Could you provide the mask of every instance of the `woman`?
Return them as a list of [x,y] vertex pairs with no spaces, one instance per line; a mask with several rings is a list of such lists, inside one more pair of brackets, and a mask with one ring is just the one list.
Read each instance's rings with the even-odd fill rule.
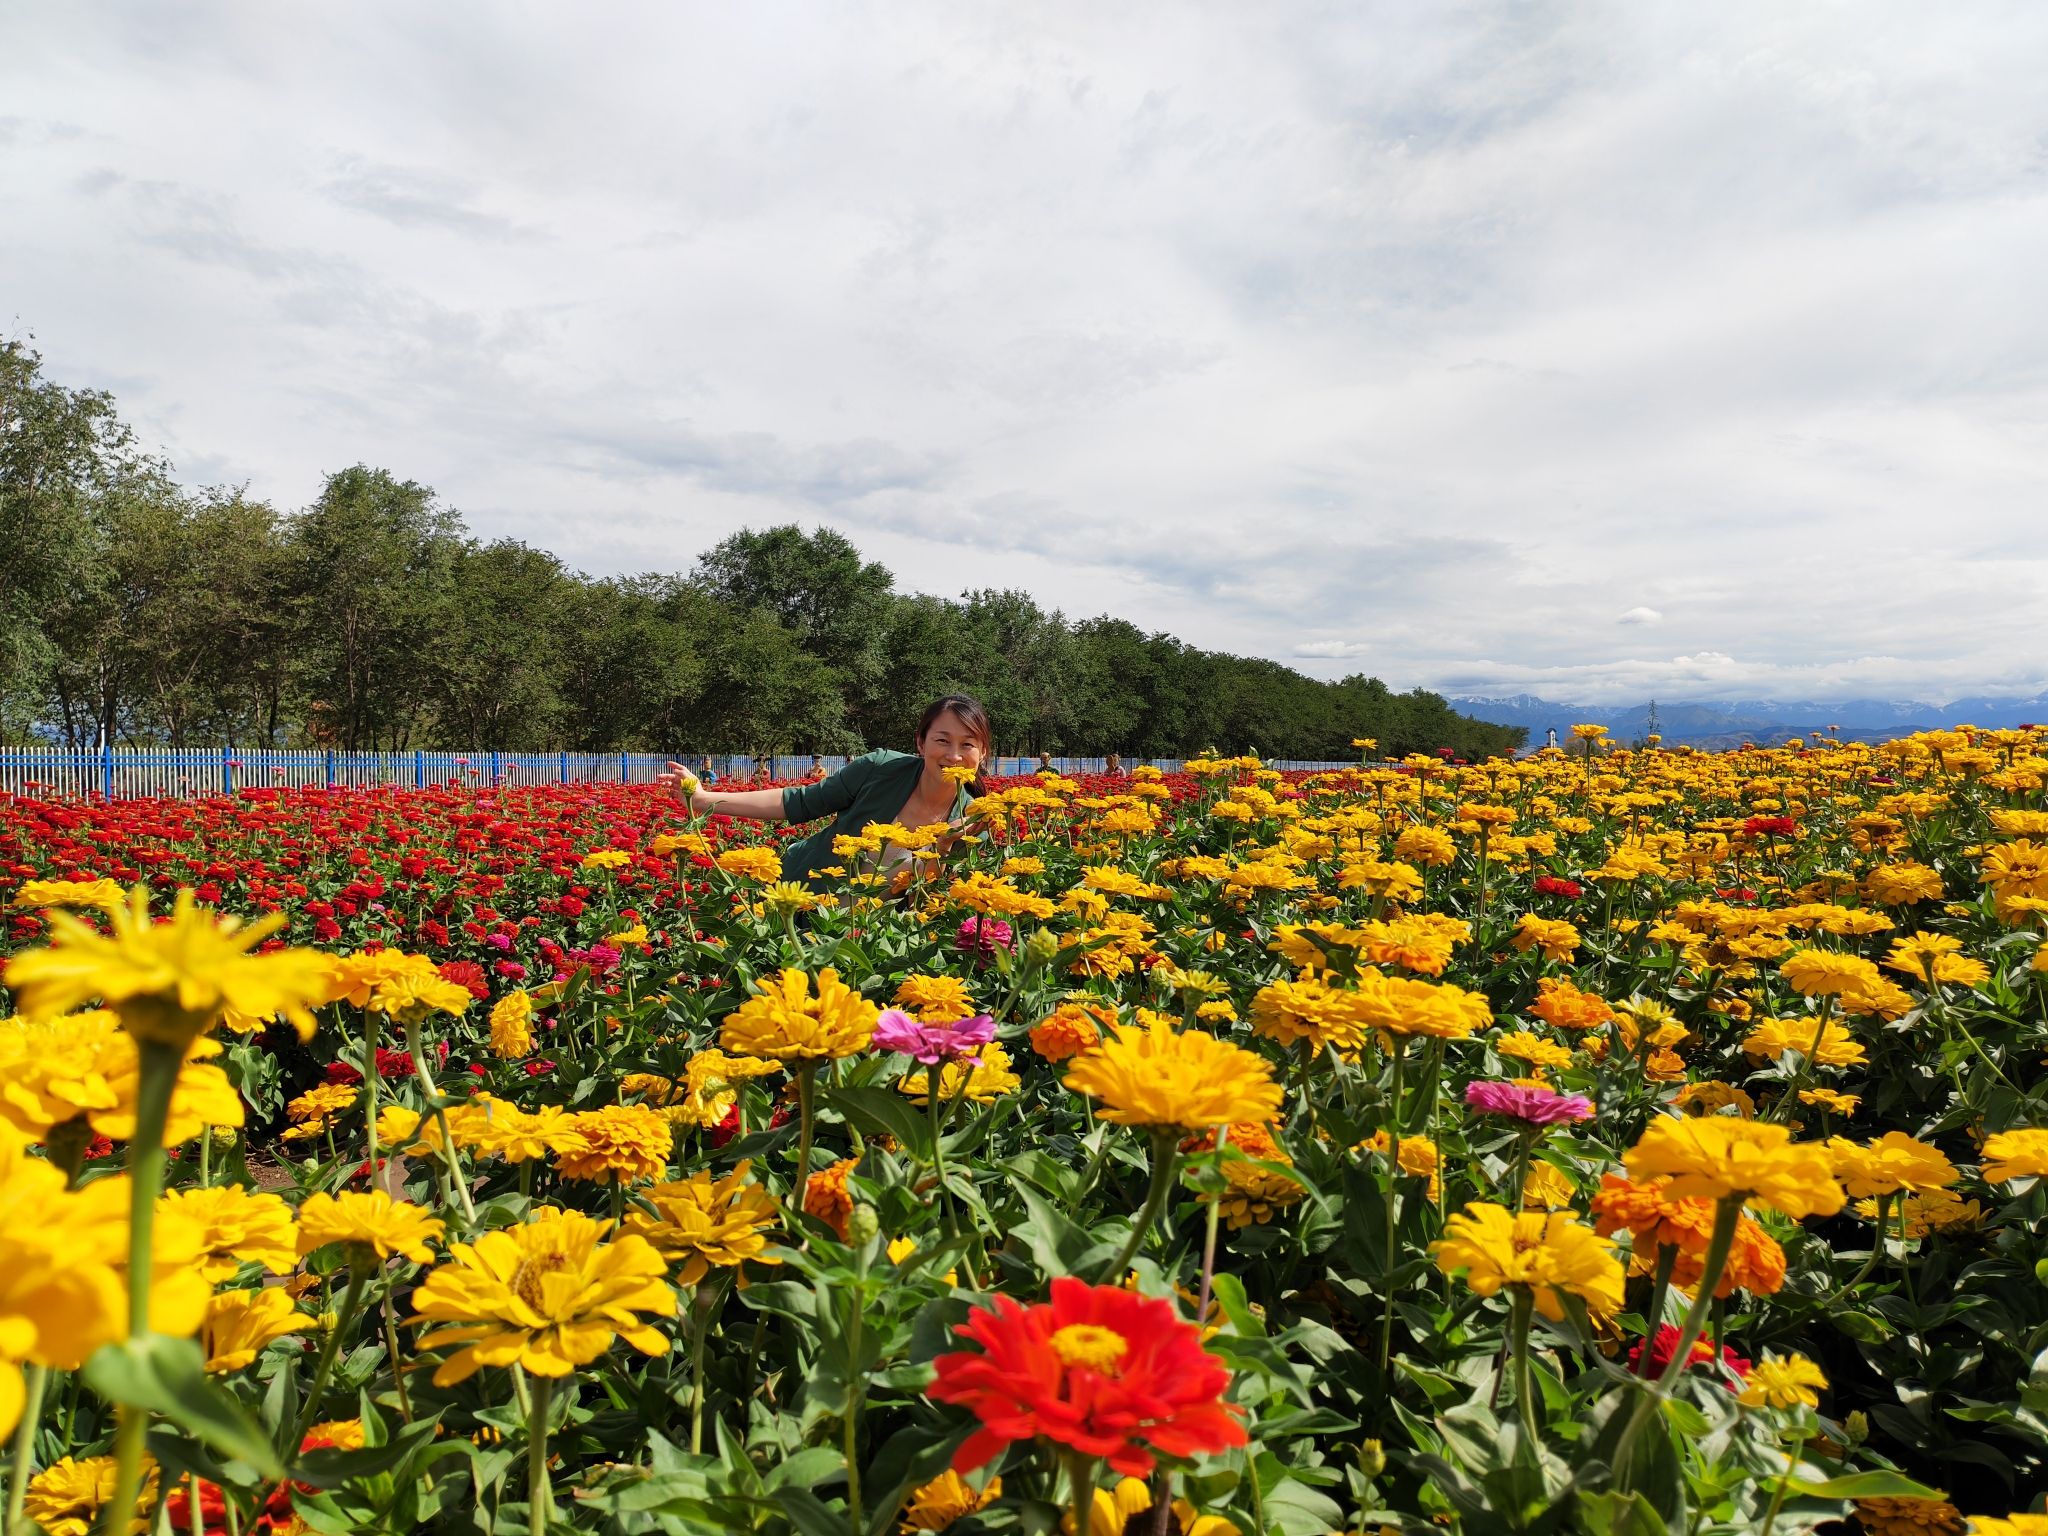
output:
[[[982,763],[992,752],[990,720],[984,708],[972,698],[954,695],[938,699],[922,713],[912,754],[881,749],[859,757],[818,783],[738,792],[713,791],[691,782],[687,771],[673,761],[659,778],[697,815],[721,814],[766,822],[808,822],[831,814],[832,823],[782,850],[784,878],[817,884],[817,870],[834,863],[833,841],[838,835],[860,836],[870,824],[885,823],[911,828],[959,820],[978,785]],[[966,767],[976,775],[973,785],[956,786],[942,770]]]

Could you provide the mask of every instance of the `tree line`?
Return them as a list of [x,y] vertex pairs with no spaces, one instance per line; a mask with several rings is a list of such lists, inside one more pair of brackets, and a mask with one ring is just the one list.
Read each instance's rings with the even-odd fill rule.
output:
[[1512,750],[1526,733],[1465,718],[1426,690],[1395,691],[1363,674],[1322,682],[1271,661],[1203,650],[1110,616],[1072,620],[1016,590],[980,589],[948,599],[897,590],[891,573],[833,530],[785,526],[738,532],[706,551],[687,572],[593,578],[518,540],[477,540],[427,486],[363,464],[331,474],[310,506],[285,512],[233,488],[190,491],[136,441],[108,393],[52,383],[26,341],[0,341],[0,741],[185,746],[831,752],[909,743],[921,704],[946,691],[971,692],[991,709],[1001,751],[1179,757],[1210,749],[1325,760],[1350,756],[1354,737],[1372,737],[1387,754],[1448,749],[1468,758]]

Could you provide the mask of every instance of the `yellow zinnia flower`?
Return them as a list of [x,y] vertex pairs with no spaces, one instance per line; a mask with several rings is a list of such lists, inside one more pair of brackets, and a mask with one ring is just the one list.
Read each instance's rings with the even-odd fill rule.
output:
[[432,1261],[427,1242],[441,1238],[446,1224],[418,1205],[395,1200],[383,1189],[366,1192],[314,1193],[299,1209],[298,1251],[302,1257],[334,1241],[373,1251],[379,1260],[387,1260],[397,1253],[421,1265]]
[[228,1373],[246,1368],[270,1341],[302,1330],[314,1320],[296,1310],[290,1296],[281,1288],[224,1291],[210,1298],[201,1328],[208,1373]]
[[532,1028],[533,1006],[531,996],[525,990],[515,990],[498,1001],[492,1008],[489,1019],[489,1038],[491,1051],[501,1059],[516,1060],[532,1053],[534,1045]]
[[283,1274],[295,1267],[297,1253],[292,1211],[283,1199],[273,1194],[253,1192],[235,1184],[177,1190],[165,1196],[158,1207],[182,1217],[198,1229],[202,1246],[201,1275],[210,1285],[232,1279],[243,1263],[254,1263],[274,1274]]
[[1903,1189],[1919,1192],[1946,1187],[1960,1176],[1948,1158],[1936,1148],[1898,1131],[1891,1131],[1865,1146],[1843,1137],[1832,1137],[1824,1144],[1836,1175],[1852,1198],[1887,1195]]
[[957,1473],[948,1470],[915,1491],[903,1513],[898,1536],[910,1536],[914,1533],[943,1531],[961,1518],[984,1508],[1001,1494],[1002,1480],[1000,1476],[991,1478],[985,1487],[976,1491]]
[[1831,1215],[1840,1210],[1845,1198],[1824,1148],[1814,1144],[1792,1144],[1790,1131],[1782,1126],[1722,1116],[1655,1119],[1623,1158],[1630,1177],[1639,1181],[1662,1179],[1671,1198],[1696,1197],[1716,1201],[1732,1197],[1778,1209],[1788,1216]]
[[[24,1362],[75,1370],[98,1348],[126,1333],[126,1284],[115,1259],[126,1256],[126,1187],[115,1190],[111,1198],[67,1191],[65,1175],[49,1161],[28,1154],[26,1141],[10,1127],[0,1124],[0,1437],[12,1432],[24,1407],[24,1385],[20,1367]],[[125,1186],[126,1179],[99,1182]]]
[[[116,1458],[110,1455],[74,1459],[67,1455],[34,1475],[27,1484],[23,1513],[47,1536],[89,1536],[116,1487]],[[139,1511],[146,1511],[155,1507],[158,1472],[154,1461],[146,1461]],[[127,1522],[127,1529],[138,1536],[150,1527],[147,1515],[139,1512]]]
[[693,1286],[713,1267],[735,1267],[748,1260],[779,1264],[780,1258],[764,1257],[765,1230],[775,1225],[781,1212],[771,1194],[749,1178],[749,1164],[744,1162],[716,1182],[708,1171],[700,1170],[686,1180],[658,1184],[640,1192],[636,1199],[654,1207],[654,1217],[636,1209],[627,1215],[624,1230],[648,1241],[663,1254],[682,1263],[677,1283]]
[[614,1180],[625,1183],[666,1173],[674,1135],[665,1115],[641,1105],[616,1105],[569,1115],[566,1127],[582,1139],[583,1146],[562,1150],[555,1165],[563,1178],[595,1181]]
[[245,1032],[280,1016],[291,1020],[303,1038],[310,1038],[315,1024],[307,1006],[326,997],[327,961],[313,950],[250,951],[286,922],[281,913],[248,924],[197,905],[191,889],[180,889],[171,918],[162,924],[151,922],[145,887],[137,885],[126,905],[110,910],[112,932],[104,936],[66,912],[48,914],[53,946],[13,957],[6,980],[28,1016],[45,1019],[98,1002],[119,1014],[126,1029],[137,1038],[182,1047],[220,1022]]
[[90,880],[34,879],[24,882],[15,893],[11,904],[18,910],[45,910],[54,908],[85,907],[110,911],[122,905],[127,898],[118,882],[106,877]]
[[1982,1148],[1982,1176],[1988,1183],[2003,1183],[2017,1178],[2048,1176],[2048,1128],[2023,1128],[1998,1132],[1986,1138]]
[[1198,1031],[1175,1032],[1164,1020],[1156,1020],[1147,1028],[1124,1024],[1094,1050],[1075,1059],[1063,1082],[1068,1089],[1102,1101],[1095,1117],[1129,1125],[1197,1130],[1239,1122],[1267,1123],[1278,1113],[1283,1095],[1265,1058]]
[[1877,992],[1884,984],[1877,967],[1871,962],[1859,957],[1826,950],[1808,949],[1793,953],[1780,962],[1779,971],[1789,985],[1803,996],[1849,993],[1869,994]]
[[632,1234],[601,1242],[611,1224],[574,1212],[543,1206],[523,1225],[486,1233],[473,1244],[452,1244],[447,1261],[431,1272],[415,1294],[415,1323],[451,1324],[421,1337],[422,1348],[465,1345],[436,1370],[435,1386],[458,1384],[485,1366],[519,1366],[545,1379],[564,1377],[608,1351],[615,1336],[650,1356],[667,1352],[668,1340],[641,1316],[674,1316],[677,1295],[664,1281],[667,1263],[650,1243]]
[[1491,1202],[1475,1202],[1446,1221],[1446,1237],[1430,1245],[1439,1269],[1447,1275],[1462,1273],[1466,1284],[1481,1296],[1490,1296],[1509,1285],[1527,1288],[1541,1314],[1556,1321],[1564,1316],[1561,1295],[1579,1296],[1594,1316],[1605,1317],[1619,1311],[1623,1298],[1624,1270],[1611,1242],[1565,1213],[1526,1211],[1518,1215]]
[[1796,1353],[1782,1357],[1767,1356],[1754,1362],[1739,1400],[1744,1406],[1783,1408],[1818,1406],[1817,1391],[1828,1386],[1827,1378],[1818,1366],[1802,1355]]
[[[0,1020],[0,1117],[34,1140],[48,1141],[58,1127],[72,1124],[119,1140],[133,1138],[141,1062],[135,1038],[123,1030],[114,1012],[93,1010],[39,1021],[22,1018]],[[219,1044],[203,1038],[193,1040],[177,1078],[165,1124],[164,1145],[173,1147],[199,1134],[206,1125],[241,1126],[244,1122],[243,1100],[223,1070],[205,1060],[220,1053]]]
[[821,1061],[851,1055],[867,1047],[880,1011],[877,1006],[844,984],[834,969],[826,968],[817,975],[815,996],[811,979],[803,970],[783,969],[777,978],[756,980],[757,996],[747,1000],[721,1025],[720,1044],[728,1052],[783,1061]]

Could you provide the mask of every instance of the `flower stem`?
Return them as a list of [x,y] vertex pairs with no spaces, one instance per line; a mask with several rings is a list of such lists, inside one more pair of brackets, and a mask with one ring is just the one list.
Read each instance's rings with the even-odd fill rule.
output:
[[[1206,1327],[1212,1290],[1218,1234],[1221,1199],[1220,1193],[1209,1201],[1196,1321],[1198,1328]],[[1215,1150],[1221,1157],[1228,1145],[1229,1125],[1218,1128]]]
[[1803,1429],[1794,1436],[1786,1470],[1779,1478],[1758,1536],[1769,1536],[1783,1504],[1794,1474],[1801,1461],[1806,1434]]
[[366,1108],[365,1118],[369,1187],[373,1190],[379,1188],[377,1116],[380,1079],[377,1063],[377,1038],[379,1015],[375,1009],[365,1009],[364,1014],[364,1081]]
[[1092,1458],[1070,1453],[1066,1458],[1073,1526],[1076,1536],[1092,1536],[1093,1530],[1092,1520],[1094,1483],[1094,1462]]
[[1174,1129],[1154,1130],[1152,1141],[1152,1177],[1145,1201],[1123,1248],[1105,1272],[1101,1283],[1120,1284],[1166,1201],[1178,1160],[1177,1138]]
[[1853,1277],[1830,1295],[1822,1305],[1824,1311],[1853,1290],[1867,1278],[1881,1258],[1887,1239],[1889,1205],[1897,1192],[1887,1192],[1876,1197],[1877,1203],[1872,1249],[1865,1262]]
[[1379,1370],[1383,1373],[1389,1368],[1394,1317],[1394,1274],[1400,1172],[1398,1158],[1402,1125],[1401,1112],[1406,1036],[1394,1035],[1390,1043],[1392,1065],[1391,1108],[1386,1133],[1385,1163],[1387,1178],[1384,1212],[1384,1294],[1378,1357]]
[[794,1231],[801,1237],[805,1193],[809,1175],[814,1133],[814,1082],[817,1066],[816,1062],[804,1062],[796,1067],[800,1127],[797,1165],[789,1197],[788,1220]]
[[1682,1325],[1679,1339],[1662,1376],[1642,1394],[1617,1446],[1614,1468],[1617,1492],[1627,1493],[1631,1483],[1629,1455],[1649,1416],[1657,1410],[1690,1363],[1690,1353],[1705,1324],[1717,1286],[1731,1250],[1743,1203],[1742,1194],[1724,1196],[1718,1203],[1714,1225],[1693,1300]]
[[427,1067],[417,1019],[406,1019],[405,1034],[416,1077],[420,1083],[440,1135],[442,1152],[451,1183],[470,1227],[476,1225],[476,1213],[441,1099],[432,1076]]
[[[162,1186],[165,1161],[163,1134],[171,1098],[184,1059],[185,1045],[138,1034],[139,1073],[135,1131],[126,1155],[131,1178],[129,1262],[129,1338],[136,1342],[150,1335],[154,1211]],[[137,1506],[149,1412],[124,1403],[119,1409],[114,1446],[116,1464],[114,1487],[106,1505],[111,1529],[119,1529]]]
[[530,1536],[544,1536],[550,1515],[551,1493],[548,1466],[548,1423],[553,1383],[551,1378],[535,1377],[532,1383],[531,1406],[528,1422],[528,1440],[527,1451]]
[[324,1341],[313,1381],[286,1449],[287,1454],[294,1454],[312,1423],[317,1420],[320,1402],[331,1374],[341,1337],[353,1324],[359,1312],[362,1295],[372,1263],[351,1253],[349,1282],[334,1325]]
[[1514,1286],[1511,1304],[1512,1354],[1517,1406],[1532,1458],[1541,1439],[1532,1391],[1529,1357],[1529,1336],[1534,1304],[1534,1292],[1526,1286]]
[[949,1239],[958,1237],[957,1219],[947,1196],[946,1173],[942,1148],[943,1122],[940,1090],[943,1068],[941,1062],[935,1061],[927,1068],[928,1115],[932,1140],[932,1164],[937,1187],[936,1198],[944,1218]]
[[1679,1248],[1670,1244],[1659,1244],[1649,1303],[1646,1313],[1646,1337],[1635,1368],[1635,1375],[1642,1376],[1648,1373],[1656,1335],[1662,1325],[1665,1301]]
[[692,1375],[690,1449],[692,1455],[701,1454],[705,1395],[705,1357],[709,1334],[725,1294],[724,1277],[720,1276],[713,1284],[706,1303],[699,1308],[700,1314],[691,1346],[691,1371]]
[[22,1516],[29,1473],[33,1470],[34,1446],[50,1369],[42,1364],[30,1364],[25,1373],[25,1401],[20,1422],[14,1438],[7,1494],[5,1529],[12,1531]]

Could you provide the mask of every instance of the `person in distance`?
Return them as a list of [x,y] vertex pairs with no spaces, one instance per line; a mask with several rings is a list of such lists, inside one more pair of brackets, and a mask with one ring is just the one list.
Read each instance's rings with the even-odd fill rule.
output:
[[[876,822],[915,828],[941,823],[960,825],[971,797],[983,791],[980,768],[993,751],[990,716],[978,701],[963,695],[949,695],[932,702],[922,714],[911,753],[881,749],[853,759],[838,771],[814,783],[734,792],[705,787],[681,764],[671,761],[657,779],[696,815],[727,815],[765,822],[808,822],[832,815],[833,821],[781,851],[784,878],[818,884],[816,871],[836,861],[832,849],[835,836],[858,836]],[[882,868],[905,862],[909,855],[891,845],[883,853]]]

